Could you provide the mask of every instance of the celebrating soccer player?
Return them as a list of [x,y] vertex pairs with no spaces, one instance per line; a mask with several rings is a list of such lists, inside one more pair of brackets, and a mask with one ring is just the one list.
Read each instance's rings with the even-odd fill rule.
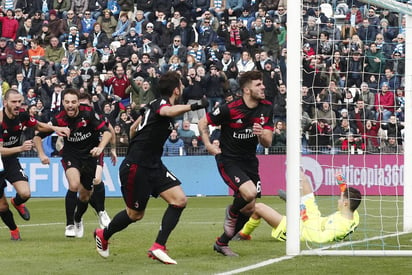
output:
[[186,205],[187,199],[181,187],[181,183],[164,165],[161,160],[164,144],[175,124],[174,118],[188,111],[206,108],[208,104],[206,99],[202,100],[200,104],[182,105],[176,105],[181,95],[183,87],[179,74],[175,72],[167,72],[159,79],[158,88],[162,98],[154,100],[146,106],[143,115],[136,120],[131,127],[130,132],[131,139],[127,154],[119,169],[122,194],[127,208],[119,212],[112,220],[106,229],[95,229],[96,248],[98,253],[106,259],[109,255],[108,241],[112,235],[124,229],[130,224],[142,219],[150,196],[163,198],[169,205],[166,210],[155,242],[148,252],[148,256],[166,264],[176,264],[177,262],[166,254],[166,243],[172,231],[178,223],[180,216]]
[[[258,143],[266,147],[271,146],[273,133],[273,108],[270,102],[265,99],[264,87],[261,72],[256,71],[244,72],[240,77],[239,82],[242,93],[242,97],[218,107],[200,120],[198,124],[202,139],[208,151],[215,156],[220,174],[225,182],[234,192],[233,203],[227,207],[224,223],[224,232],[217,240],[214,245],[214,250],[226,256],[239,256],[229,248],[228,243],[236,233],[236,228],[240,230],[246,220],[239,218],[249,216],[254,212],[255,199],[261,194],[260,178],[258,172],[258,160],[256,156],[256,148]],[[210,142],[208,125],[221,125],[220,148]],[[242,226],[236,226],[239,221]]]

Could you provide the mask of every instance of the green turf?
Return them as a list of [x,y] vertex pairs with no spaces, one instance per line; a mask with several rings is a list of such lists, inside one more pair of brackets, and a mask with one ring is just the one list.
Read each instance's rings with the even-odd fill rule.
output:
[[[0,228],[0,274],[215,274],[240,268],[285,255],[285,243],[275,242],[270,236],[270,228],[264,223],[256,230],[251,241],[231,242],[231,247],[241,257],[226,258],[212,251],[213,240],[221,233],[225,206],[231,201],[231,197],[194,197],[189,199],[188,205],[176,229],[172,234],[168,243],[169,255],[179,263],[175,266],[165,265],[147,258],[146,252],[153,242],[158,231],[160,220],[166,205],[161,199],[152,199],[149,204],[145,218],[112,237],[110,241],[110,257],[104,260],[96,253],[92,232],[98,225],[96,217],[90,207],[84,218],[85,224],[85,237],[81,239],[69,239],[64,237],[64,198],[54,199],[33,198],[28,203],[32,218],[28,223],[24,221],[12,210],[19,226],[23,240],[19,242],[9,241],[9,233],[2,222]],[[409,274],[412,266],[408,257],[366,257],[300,256],[247,272],[244,274],[355,274],[372,274],[379,270],[381,274]],[[401,226],[402,218],[398,221],[395,217],[397,211],[402,211],[395,205],[393,197],[386,197],[383,205],[378,198],[372,198],[365,200],[369,215],[365,215],[366,207],[361,207],[360,212],[363,221],[358,231],[352,235],[352,240],[360,240],[374,236],[388,234],[397,226]],[[400,237],[357,244],[356,249],[382,249],[382,245],[391,250],[399,241],[407,249],[411,249],[411,234]],[[111,198],[107,200],[107,209],[111,217],[125,206],[120,198]],[[275,197],[263,197],[263,201],[284,213],[286,203]],[[333,207],[336,201],[326,197],[319,197],[319,203],[322,210]],[[382,223],[385,233],[379,230]],[[381,220],[380,213],[386,218]],[[382,205],[384,210],[379,210]]]

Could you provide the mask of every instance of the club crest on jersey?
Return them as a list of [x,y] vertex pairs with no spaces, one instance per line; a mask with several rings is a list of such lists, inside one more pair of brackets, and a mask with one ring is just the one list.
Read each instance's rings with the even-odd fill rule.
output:
[[137,200],[134,204],[134,207],[137,208],[139,207],[139,204]]
[[239,183],[240,182],[240,178],[236,176],[235,177],[234,179],[236,183]]
[[[81,123],[83,127],[86,127],[87,125],[87,123],[83,117],[82,116]],[[96,115],[97,115],[97,114],[96,113]]]
[[99,120],[100,118],[98,114],[96,112],[95,114],[95,118]]
[[19,130],[22,130],[23,128],[23,127],[22,123],[19,123]]
[[216,116],[220,114],[220,108],[216,108],[213,113],[213,115],[215,115]]

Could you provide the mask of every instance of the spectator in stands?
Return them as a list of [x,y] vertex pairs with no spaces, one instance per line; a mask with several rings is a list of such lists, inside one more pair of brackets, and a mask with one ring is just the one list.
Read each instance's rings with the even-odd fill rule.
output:
[[171,56],[174,55],[178,56],[179,57],[181,62],[186,62],[187,52],[187,47],[182,44],[181,37],[180,35],[176,35],[173,39],[173,42],[167,46],[164,56],[164,59],[165,63],[168,63]]
[[359,126],[358,130],[362,137],[364,146],[364,150],[368,153],[379,153],[380,149],[380,143],[381,145],[379,134],[380,127],[380,123],[374,120],[366,120],[364,124],[359,119],[357,122]]
[[40,58],[45,56],[45,52],[44,48],[39,45],[39,41],[36,39],[32,39],[30,43],[30,48],[28,51],[28,55],[30,62],[35,63],[33,64],[38,64]]
[[241,73],[254,70],[255,68],[255,64],[252,59],[252,58],[249,53],[250,52],[244,51],[243,51],[239,60],[236,64],[239,73]]
[[243,0],[226,0],[226,3],[224,12],[224,16],[227,21],[229,18],[230,17],[234,17],[238,18],[241,15],[243,7]]
[[120,110],[119,116],[116,120],[116,124],[120,124],[122,129],[125,133],[129,133],[130,132],[130,128],[133,122],[133,119],[127,113],[127,112],[122,110],[121,112]]
[[149,0],[137,0],[135,1],[136,5],[136,9],[139,10],[143,11],[144,15],[144,16],[146,19],[147,20],[153,20],[152,13],[153,15],[153,2],[155,1]]
[[389,83],[387,82],[382,82],[380,92],[375,95],[375,104],[376,116],[375,114],[376,120],[378,120],[387,121],[394,113],[395,104],[395,100],[394,93],[393,92],[389,90]]
[[390,11],[389,10],[389,9],[384,7],[381,11],[379,15],[380,21],[381,23],[383,19],[386,19],[388,21],[388,25],[392,27],[397,27],[399,24],[399,17],[397,14]]
[[213,29],[210,24],[211,23],[210,19],[205,19],[197,26],[196,27],[198,34],[198,44],[204,48],[208,47],[210,46],[212,42],[214,42],[217,36],[216,32]]
[[[1,71],[1,73],[2,79],[6,81],[10,86],[14,84],[16,81],[16,76],[19,71],[20,71],[20,67],[15,61],[13,55],[9,54],[8,54],[6,59],[6,63],[2,66]],[[3,91],[4,93],[6,92],[4,91]]]
[[55,70],[60,64],[61,60],[65,55],[65,51],[63,47],[59,46],[59,41],[57,37],[52,37],[50,40],[50,44],[46,47],[45,52],[45,59],[49,61],[50,66],[54,68]]
[[357,130],[351,127],[348,118],[340,118],[339,121],[338,125],[333,129],[333,135],[332,140],[333,138],[333,144],[336,149],[342,149],[342,146],[344,142],[347,138],[349,133],[353,134],[357,133]]
[[129,97],[125,92],[130,83],[125,73],[124,69],[121,65],[117,65],[115,69],[115,76],[112,77],[105,80],[104,84],[107,87],[111,86],[113,90],[113,95],[115,100],[118,101],[122,101],[123,105],[129,105],[129,101],[130,101]]
[[315,99],[314,94],[312,89],[310,89],[306,86],[302,86],[301,91],[301,98],[302,110],[307,113],[308,116],[312,118],[313,116],[314,118],[315,106]]
[[332,147],[331,144],[331,136],[332,134],[330,125],[323,119],[319,119],[314,121],[303,131],[308,131],[309,135],[308,145],[310,150],[314,152],[325,153],[329,153]]
[[405,55],[405,35],[401,33],[399,33],[396,38],[395,45],[394,50],[393,48],[393,53],[398,52],[400,53],[403,58]]
[[391,68],[387,67],[384,71],[384,75],[381,78],[380,85],[384,84],[382,83],[387,83],[389,90],[394,91],[396,91],[401,85],[401,78],[394,73]]
[[193,155],[207,155],[208,153],[203,144],[201,144],[198,138],[199,137],[194,136],[191,138],[191,142],[190,145],[186,147],[186,153],[188,156]]
[[384,69],[386,65],[386,59],[383,52],[382,52],[378,50],[375,42],[371,42],[369,45],[368,49],[365,53],[365,70],[367,74],[373,74],[377,77],[384,72]]
[[346,87],[351,87],[354,85],[359,88],[361,84],[363,79],[364,63],[364,59],[365,58],[361,57],[361,52],[357,51],[355,51],[354,53],[353,51],[353,56],[349,57],[348,66],[348,71],[347,78]]
[[404,77],[405,71],[405,57],[402,57],[401,53],[396,51],[392,54],[393,58],[387,60],[387,62],[386,67],[390,69],[395,75],[401,79],[401,83],[403,82],[402,78]]
[[395,136],[388,136],[388,138],[389,139],[385,140],[384,144],[381,149],[381,153],[386,154],[403,154],[404,152],[403,146],[398,144],[397,137]]
[[[332,110],[336,113],[338,113],[341,105],[343,102],[344,95],[341,88],[338,87],[336,81],[331,79],[329,83],[328,87],[325,88],[318,94],[317,98],[317,102],[327,102],[331,104]],[[334,123],[330,123],[328,124],[332,124]]]
[[17,39],[17,30],[18,32],[19,25],[18,21],[14,18],[15,14],[14,14],[13,10],[9,9],[6,12],[6,16],[4,16],[0,17],[1,29],[1,33],[3,38],[4,37],[11,41],[13,41]]
[[348,132],[347,135],[341,144],[340,149],[342,153],[346,153],[353,154],[363,152],[363,148],[365,148],[364,144],[362,143],[362,139],[358,137],[352,132]]
[[92,14],[92,18],[96,20],[98,19],[103,12],[104,10],[107,6],[107,0],[89,0],[89,4],[88,9]]
[[223,103],[224,99],[224,90],[227,90],[228,84],[226,76],[223,72],[219,70],[218,66],[212,64],[209,68],[209,73],[206,74],[205,79],[206,85],[205,90],[205,94],[208,100],[209,104],[207,112],[209,112],[219,105]]
[[276,124],[277,121],[282,121],[286,122],[286,103],[287,91],[285,82],[278,85],[277,93],[275,95],[273,107],[273,120]]
[[354,27],[355,27],[362,23],[363,17],[361,12],[358,7],[359,6],[353,5],[352,4],[350,12],[347,13],[345,19],[346,21],[350,22],[350,25]]
[[388,20],[386,19],[381,19],[379,28],[378,29],[378,33],[382,34],[384,38],[384,41],[388,43],[392,43],[392,42],[395,38],[397,35],[397,29],[398,28],[389,26]]
[[359,27],[357,33],[358,34],[360,39],[365,43],[368,44],[373,41],[374,41],[377,33],[377,27],[370,24],[370,22],[367,17],[366,19],[363,19],[362,23]]
[[182,125],[182,127],[178,129],[178,135],[183,141],[186,148],[192,144],[192,137],[196,137],[196,133],[190,128],[190,121],[186,120],[183,120]]
[[126,37],[122,35],[120,36],[118,36],[118,38],[120,42],[120,46],[116,49],[115,58],[116,62],[121,63],[124,68],[125,68],[127,64],[130,60],[131,55],[133,54],[133,50],[132,46],[128,45],[127,42]]
[[404,121],[405,113],[405,92],[403,87],[401,87],[396,90],[395,99],[395,113],[398,120],[402,122]]
[[314,118],[318,120],[323,120],[331,127],[331,131],[333,130],[336,125],[336,115],[335,113],[330,106],[329,100],[324,102],[321,102],[320,107],[315,110],[315,114]]
[[76,69],[80,68],[82,62],[82,58],[79,51],[76,48],[76,47],[75,43],[70,43],[66,46],[67,48],[67,50],[65,52],[65,57],[69,58],[68,59],[68,64]]
[[179,35],[181,38],[181,42],[183,46],[188,47],[194,42],[195,42],[195,33],[192,27],[188,24],[188,20],[186,18],[182,18],[180,21],[180,22],[179,26],[177,26],[173,33],[174,36]]
[[371,6],[368,11],[367,16],[367,18],[371,26],[377,29],[380,25],[380,19],[376,12],[375,8]]
[[278,120],[280,121],[275,122],[274,132],[273,133],[272,146],[275,153],[285,153],[286,151],[286,141],[287,143],[286,132],[285,121]]
[[112,34],[115,32],[117,24],[117,22],[116,18],[112,15],[110,10],[109,9],[105,9],[103,12],[103,15],[98,18],[97,21],[101,26],[101,29],[106,33],[107,37],[111,39],[112,38]]
[[329,40],[333,43],[332,44],[333,49],[338,48],[339,44],[342,39],[341,38],[341,32],[340,30],[335,23],[335,20],[332,18],[328,18],[326,25],[322,30],[323,31],[328,33]]
[[228,26],[222,22],[219,27],[217,33],[220,37],[224,38],[225,44],[225,50],[230,51],[236,63],[240,58],[242,46],[243,46],[242,41],[246,41],[249,35],[246,29],[240,28],[239,27],[236,19],[230,19],[230,25]]
[[393,51],[392,47],[392,43],[391,41],[387,42],[384,39],[384,38],[383,34],[379,33],[376,35],[375,42],[376,46],[379,51],[383,53],[386,59],[390,59]]
[[262,33],[262,46],[265,51],[267,51],[272,60],[277,60],[280,54],[280,50],[278,36],[280,33],[280,23],[276,21],[275,23],[272,18],[268,17],[266,18],[265,19],[265,24]]
[[396,115],[394,114],[393,116],[392,114],[387,122],[382,122],[381,124],[381,128],[384,130],[386,130],[387,134],[388,137],[392,136],[397,138],[398,144],[402,145],[403,142],[402,133],[401,131],[404,129],[404,122],[402,122],[398,121]]
[[28,56],[28,52],[27,51],[24,47],[23,41],[20,39],[16,39],[18,40],[14,41],[14,46],[13,48],[9,48],[6,50],[6,54],[8,55],[12,55],[14,60],[16,64],[21,65],[23,61],[24,57]]
[[153,36],[147,33],[143,35],[143,43],[142,47],[138,52],[140,55],[144,54],[148,54],[150,58],[150,60],[157,64],[159,63],[159,59],[163,57],[163,52],[161,48],[154,42],[153,41]]
[[125,146],[126,147],[127,147],[129,143],[129,140],[128,135],[122,128],[120,124],[115,124],[114,129],[116,140],[116,148],[118,149],[117,154],[118,155],[120,156],[120,150],[122,150],[124,155]]
[[184,144],[183,140],[179,137],[176,129],[173,129],[170,134],[169,138],[166,141],[163,147],[163,156],[175,156],[186,155]]
[[128,33],[131,26],[130,21],[128,18],[128,16],[125,12],[124,14],[121,14],[119,19],[115,30],[112,34],[112,38],[115,39],[120,39],[120,37],[124,37]]
[[85,13],[88,8],[88,5],[89,1],[79,0],[71,0],[71,5],[70,9],[74,11],[78,16],[82,17],[84,13]]
[[358,98],[363,100],[363,103],[362,108],[365,108],[369,110],[374,114],[374,107],[375,99],[375,95],[369,88],[368,83],[364,82],[363,81],[360,88],[360,92]]
[[134,80],[129,80],[131,85],[126,89],[126,93],[131,95],[131,108],[136,111],[138,111],[149,103],[156,98],[155,93],[155,83],[157,83],[157,79],[151,78],[152,83],[148,80],[143,80],[140,86],[138,85],[138,81],[139,81],[141,77],[138,77]]
[[318,24],[316,24],[316,19],[313,17],[309,17],[308,20],[308,24],[304,27],[303,28],[303,40],[304,44],[308,42],[311,47],[312,48],[317,48],[317,40],[319,36],[320,32],[320,30]]
[[[200,73],[202,70],[195,68],[191,68],[188,70],[188,74],[184,82],[185,87],[183,91],[183,100],[186,104],[190,104],[199,103],[201,99],[205,96],[205,88],[206,86],[205,75]],[[188,120],[191,123],[197,123],[205,114],[206,109],[199,109],[201,110],[185,112],[184,116],[184,120]],[[202,67],[202,68],[204,72],[204,68]]]

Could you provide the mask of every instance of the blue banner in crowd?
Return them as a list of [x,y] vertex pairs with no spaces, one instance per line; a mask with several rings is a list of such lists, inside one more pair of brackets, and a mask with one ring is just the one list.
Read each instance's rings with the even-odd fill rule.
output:
[[[212,156],[189,156],[185,157],[166,157],[162,159],[165,164],[174,175],[178,177],[182,184],[183,189],[188,196],[221,195],[229,195],[228,189],[222,180],[217,170],[216,163]],[[68,184],[59,158],[50,158],[50,165],[42,165],[38,158],[20,158],[20,162],[29,179],[30,188],[32,193],[32,197],[64,197],[68,188]],[[105,163],[103,171],[103,180],[106,185],[106,197],[116,197],[121,196],[120,185],[118,174],[118,168],[123,159],[119,157],[117,166],[113,166],[109,158],[105,158]],[[14,196],[15,192],[10,183],[5,189],[7,197]]]

